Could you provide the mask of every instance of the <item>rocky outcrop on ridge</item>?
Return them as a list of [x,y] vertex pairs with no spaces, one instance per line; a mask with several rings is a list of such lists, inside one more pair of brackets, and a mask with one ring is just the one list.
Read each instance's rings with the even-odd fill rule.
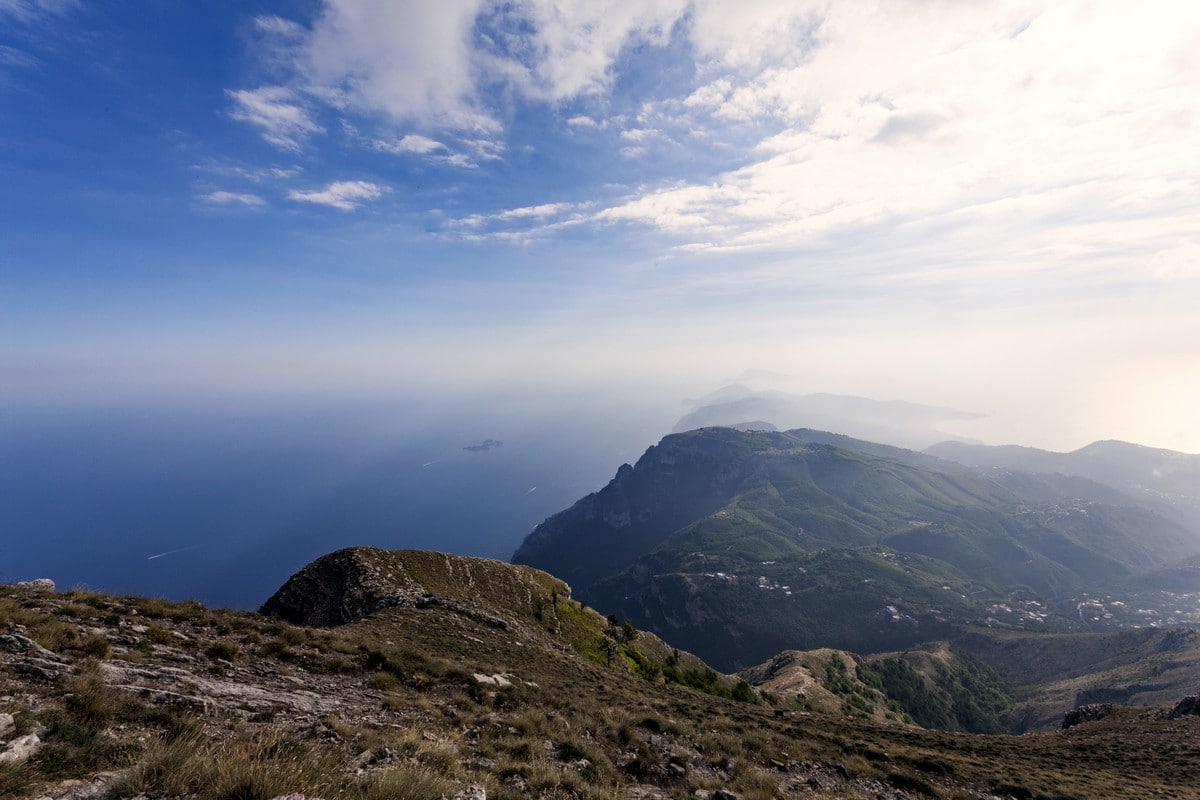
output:
[[546,574],[528,567],[515,567],[492,560],[421,551],[394,551],[355,546],[324,555],[298,571],[261,607],[260,612],[295,624],[330,628],[368,617],[389,608],[447,607],[499,628],[507,628],[510,621],[494,612],[498,608],[527,611],[535,595],[530,585],[536,582],[561,597],[570,597],[570,587]]
[[1188,716],[1200,716],[1200,695],[1189,695],[1181,700],[1172,710],[1168,716],[1171,719],[1177,719]]
[[1065,713],[1061,727],[1065,730],[1084,723],[1096,721],[1112,715],[1114,711],[1114,705],[1106,703],[1084,705]]
[[376,565],[369,552],[359,548],[348,548],[326,555],[307,565],[294,575],[262,605],[261,613],[278,617],[294,624],[329,627],[339,625],[374,614],[386,608],[401,606],[413,607],[425,591],[403,579],[407,576],[385,571]]

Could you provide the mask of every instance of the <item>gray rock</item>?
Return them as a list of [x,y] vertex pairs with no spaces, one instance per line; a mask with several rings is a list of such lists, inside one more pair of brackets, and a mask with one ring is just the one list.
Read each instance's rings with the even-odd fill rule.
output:
[[453,796],[453,800],[487,800],[486,788],[481,784],[472,784],[457,793]]
[[29,734],[10,741],[0,755],[0,763],[23,763],[35,754],[41,748],[41,739],[35,734]]
[[42,790],[46,792],[33,800],[100,800],[106,797],[109,784],[119,775],[115,772],[104,772],[98,774],[91,780],[69,779]]
[[40,578],[27,581],[21,581],[14,584],[17,588],[31,590],[52,592],[56,591],[56,586],[54,581],[48,578]]
[[28,676],[37,680],[52,682],[58,679],[62,673],[59,670],[46,668],[30,663],[21,662],[13,665],[14,671],[20,674]]
[[6,713],[0,713],[0,741],[4,741],[9,735],[15,731],[15,721],[13,715]]
[[12,634],[0,635],[0,649],[13,654],[23,654],[38,646],[32,640],[20,633],[14,633]]
[[1105,703],[1101,704],[1092,704],[1081,706],[1065,714],[1061,726],[1063,730],[1070,728],[1083,723],[1099,720],[1111,714],[1114,709],[1112,704]]
[[1191,695],[1182,699],[1172,710],[1168,715],[1170,719],[1177,719],[1185,716],[1200,715],[1200,695]]
[[476,682],[480,684],[499,687],[510,687],[514,684],[503,674],[486,675],[482,673],[474,673],[473,677]]
[[0,649],[15,654],[25,654],[60,663],[66,663],[64,659],[26,636],[18,633],[12,633],[0,636]]
[[738,795],[733,792],[726,789],[718,789],[713,793],[712,800],[739,800]]

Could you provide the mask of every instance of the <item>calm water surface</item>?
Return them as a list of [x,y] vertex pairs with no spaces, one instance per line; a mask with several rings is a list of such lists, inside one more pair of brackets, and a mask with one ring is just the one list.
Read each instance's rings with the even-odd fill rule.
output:
[[[50,576],[62,588],[84,586],[105,591],[198,600],[215,606],[255,608],[294,571],[318,555],[348,545],[430,549],[505,559],[539,521],[607,483],[621,463],[634,460],[670,427],[672,414],[630,409],[549,412],[522,404],[494,403],[421,415],[391,407],[196,412],[7,412],[0,424],[0,582]],[[482,452],[463,449],[491,438],[503,444]]]

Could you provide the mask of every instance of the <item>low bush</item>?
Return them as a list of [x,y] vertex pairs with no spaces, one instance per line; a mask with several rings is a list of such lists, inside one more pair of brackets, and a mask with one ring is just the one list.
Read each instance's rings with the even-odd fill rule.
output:
[[237,659],[239,653],[239,649],[236,644],[222,641],[217,641],[205,648],[204,652],[207,657],[214,660],[221,660],[232,662]]

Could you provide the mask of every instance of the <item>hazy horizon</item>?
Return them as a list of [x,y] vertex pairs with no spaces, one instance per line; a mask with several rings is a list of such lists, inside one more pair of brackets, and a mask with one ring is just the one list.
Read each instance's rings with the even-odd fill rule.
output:
[[[631,463],[673,429],[685,413],[705,401],[703,390],[686,399],[629,394],[629,388],[610,386],[603,392],[544,388],[535,394],[510,390],[419,399],[400,395],[340,400],[314,397],[232,402],[156,402],[137,407],[112,404],[28,408],[0,417],[0,524],[6,543],[0,582],[50,576],[63,587],[86,586],[113,592],[199,599],[213,606],[256,607],[297,568],[323,553],[349,545],[440,550],[506,560],[537,523],[605,485],[622,463]],[[902,445],[913,432],[887,427],[884,413],[837,426],[841,432]],[[939,421],[935,412],[922,441],[935,442],[928,430],[966,429],[988,423],[988,419]],[[752,388],[780,384],[779,376],[757,373],[738,376]],[[502,443],[485,451],[467,449],[488,439]],[[865,436],[869,430],[890,431],[896,435]]]

